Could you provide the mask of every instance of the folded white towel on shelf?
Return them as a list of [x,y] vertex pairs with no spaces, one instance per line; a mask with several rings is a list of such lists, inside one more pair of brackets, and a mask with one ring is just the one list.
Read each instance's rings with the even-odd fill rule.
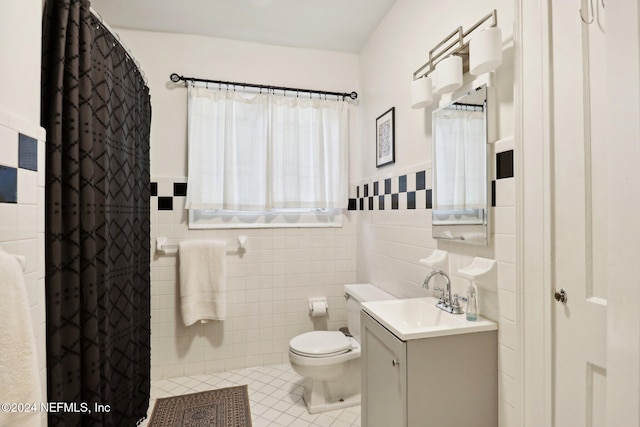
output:
[[16,257],[5,252],[0,247],[0,321],[2,325],[0,329],[0,388],[2,396],[2,402],[21,404],[29,403],[38,405],[38,412],[12,412],[0,411],[0,426],[39,426],[41,422],[39,408],[42,398],[39,368],[30,306],[28,298],[21,264]]
[[180,286],[181,312],[185,326],[191,325],[199,321],[205,323],[210,320],[224,320],[226,316],[226,242],[215,240],[185,240],[180,243],[179,252]]

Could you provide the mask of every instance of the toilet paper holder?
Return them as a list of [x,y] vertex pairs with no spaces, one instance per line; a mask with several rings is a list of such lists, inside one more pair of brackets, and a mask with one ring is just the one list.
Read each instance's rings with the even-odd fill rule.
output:
[[313,317],[317,317],[326,315],[328,308],[327,297],[316,297],[314,298],[309,298],[308,304],[309,308],[309,314]]

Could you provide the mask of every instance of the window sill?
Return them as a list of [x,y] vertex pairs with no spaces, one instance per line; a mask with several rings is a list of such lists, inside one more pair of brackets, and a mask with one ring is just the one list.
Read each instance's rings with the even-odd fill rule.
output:
[[222,213],[210,211],[196,210],[189,210],[189,229],[242,229],[265,228],[342,228],[343,218],[342,210],[326,211],[302,211],[282,213],[261,213],[251,214],[234,212],[232,213]]

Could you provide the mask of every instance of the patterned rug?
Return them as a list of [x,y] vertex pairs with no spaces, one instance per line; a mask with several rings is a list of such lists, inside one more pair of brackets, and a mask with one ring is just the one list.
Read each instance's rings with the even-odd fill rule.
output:
[[157,399],[147,427],[248,427],[252,426],[247,384],[214,390],[177,396]]

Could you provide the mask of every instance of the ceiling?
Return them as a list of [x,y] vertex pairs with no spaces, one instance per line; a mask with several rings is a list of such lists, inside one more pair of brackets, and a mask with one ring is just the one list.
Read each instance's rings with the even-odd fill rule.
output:
[[92,8],[102,16],[109,26],[118,28],[201,35],[266,44],[356,53],[360,51],[371,34],[396,0],[171,0],[91,0]]

